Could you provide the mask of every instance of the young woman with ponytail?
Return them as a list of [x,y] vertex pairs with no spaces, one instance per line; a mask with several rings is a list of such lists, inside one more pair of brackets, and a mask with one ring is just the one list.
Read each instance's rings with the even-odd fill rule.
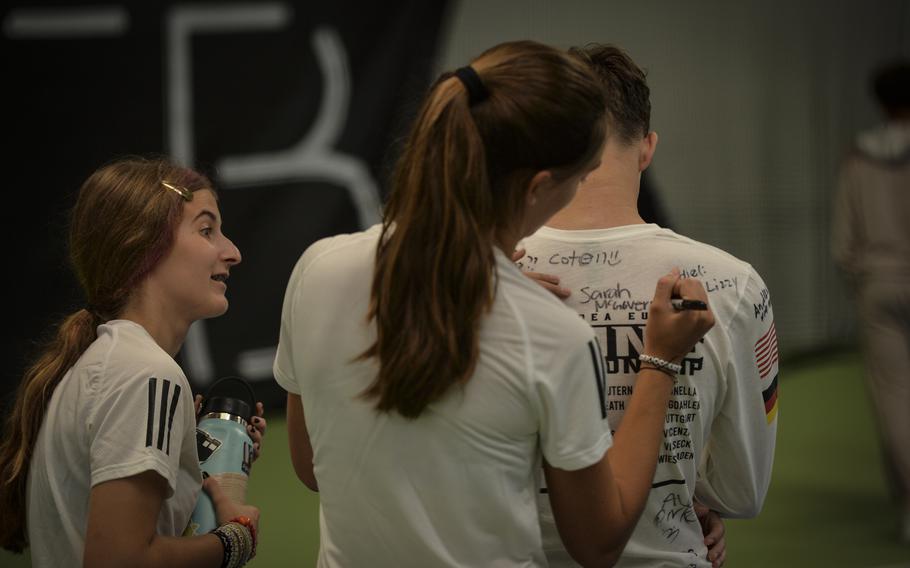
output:
[[537,475],[543,458],[555,517],[568,549],[582,564],[604,566],[614,561],[635,524],[650,488],[665,411],[674,384],[666,367],[682,357],[713,323],[711,312],[672,312],[671,293],[706,300],[701,284],[672,274],[661,279],[651,305],[644,351],[661,363],[644,370],[625,419],[639,422],[640,445],[612,450],[606,411],[602,363],[592,329],[509,261],[516,244],[569,202],[582,178],[597,165],[605,136],[604,101],[600,87],[583,64],[559,50],[528,41],[497,45],[453,73],[446,73],[431,87],[398,161],[382,225],[360,233],[321,240],[306,250],[292,273],[285,298],[274,374],[289,394],[287,410],[292,462],[301,481],[321,494],[319,566],[545,566],[537,517]]
[[[252,552],[259,512],[254,507],[234,505],[211,478],[204,483],[224,524],[212,534],[181,539],[202,484],[196,447],[194,400],[185,375],[174,359],[192,322],[223,314],[227,308],[226,283],[230,269],[241,261],[240,252],[221,231],[221,218],[212,184],[201,174],[163,159],[126,158],[101,167],[83,183],[72,215],[69,238],[71,263],[86,297],[86,306],[65,318],[48,344],[22,378],[0,451],[0,546],[18,552],[30,546],[33,567],[86,566],[185,566],[194,568],[242,565]],[[265,428],[262,418],[251,432],[258,446]]]

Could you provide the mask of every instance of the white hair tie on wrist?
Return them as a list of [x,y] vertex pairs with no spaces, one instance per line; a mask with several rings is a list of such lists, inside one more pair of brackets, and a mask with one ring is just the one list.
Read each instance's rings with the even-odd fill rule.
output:
[[665,369],[671,371],[675,374],[681,373],[682,368],[681,364],[673,363],[657,357],[645,354],[642,354],[638,357],[640,362],[651,364],[660,369]]

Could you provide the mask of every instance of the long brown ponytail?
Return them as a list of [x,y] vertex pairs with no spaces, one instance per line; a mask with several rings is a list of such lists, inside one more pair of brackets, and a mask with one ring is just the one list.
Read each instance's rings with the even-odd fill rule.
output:
[[5,513],[0,520],[0,545],[14,552],[21,552],[27,544],[24,523],[28,466],[36,439],[51,395],[62,377],[88,347],[95,338],[95,327],[102,322],[98,317],[84,309],[76,312],[65,318],[58,328],[57,333],[25,374],[19,386],[14,407],[7,421],[6,437],[0,446],[0,470],[0,506]]
[[530,179],[540,170],[552,170],[555,176],[572,176],[596,156],[604,137],[604,104],[600,89],[584,65],[560,51],[538,43],[525,41],[501,44],[484,53],[471,63],[490,96],[471,105],[464,84],[451,73],[443,75],[433,86],[413,126],[395,170],[376,257],[369,315],[377,324],[377,341],[362,356],[379,358],[380,373],[363,395],[377,399],[376,408],[414,418],[455,384],[466,382],[472,375],[479,356],[478,328],[495,295],[494,241],[503,232],[514,229]]
[[82,185],[71,219],[69,242],[71,264],[87,299],[87,306],[64,318],[51,339],[25,373],[19,385],[13,409],[6,421],[6,435],[0,443],[0,537],[0,547],[19,553],[27,546],[26,521],[26,490],[30,461],[51,396],[63,377],[95,339],[97,325],[115,317],[121,311],[135,286],[151,271],[170,249],[183,204],[181,196],[161,185],[162,181],[193,191],[212,187],[208,179],[192,170],[174,165],[165,159],[126,158],[97,169]]

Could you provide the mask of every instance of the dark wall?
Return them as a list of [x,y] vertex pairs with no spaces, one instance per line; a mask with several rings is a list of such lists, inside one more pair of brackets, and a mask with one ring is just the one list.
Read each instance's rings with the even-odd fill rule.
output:
[[67,266],[65,242],[67,215],[82,180],[98,166],[122,154],[164,153],[201,169],[217,180],[225,231],[243,252],[243,263],[231,274],[229,313],[195,328],[179,357],[192,383],[200,389],[217,377],[236,373],[250,379],[265,400],[280,405],[281,394],[272,383],[269,367],[277,336],[284,287],[294,262],[310,243],[325,236],[357,230],[376,221],[391,152],[429,81],[446,2],[409,0],[368,3],[342,0],[335,2],[166,3],[86,5],[19,4],[0,10],[5,115],[3,236],[7,251],[9,334],[3,345],[4,370],[0,390],[7,404],[27,362],[53,323],[85,302]]

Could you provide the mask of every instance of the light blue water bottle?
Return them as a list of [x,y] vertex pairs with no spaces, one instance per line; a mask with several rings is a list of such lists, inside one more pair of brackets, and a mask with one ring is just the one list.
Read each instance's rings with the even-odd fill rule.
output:
[[[246,430],[252,418],[255,405],[255,395],[249,384],[239,377],[226,377],[213,384],[204,398],[197,428],[197,447],[201,470],[216,478],[225,494],[235,503],[245,503],[247,484],[253,457],[253,442]],[[212,500],[202,490],[186,531],[187,535],[205,534],[218,527]]]

